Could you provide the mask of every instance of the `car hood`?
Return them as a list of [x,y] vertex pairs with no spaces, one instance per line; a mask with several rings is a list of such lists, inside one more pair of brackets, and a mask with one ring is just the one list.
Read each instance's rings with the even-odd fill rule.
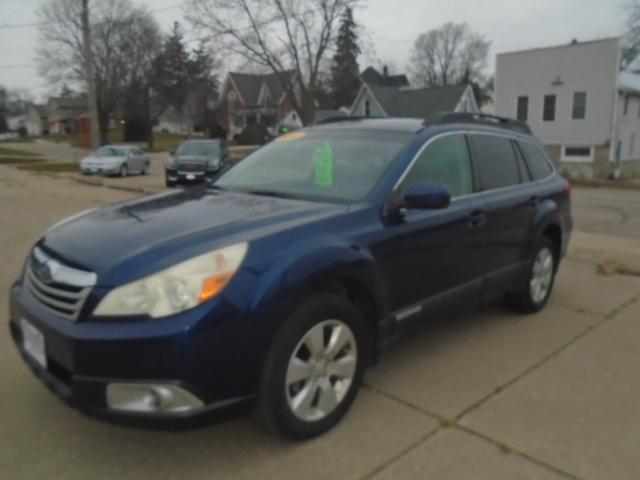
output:
[[347,206],[284,199],[202,188],[193,188],[178,192],[169,192],[131,200],[98,209],[75,218],[49,230],[39,243],[41,247],[73,266],[96,272],[101,285],[120,283],[123,276],[135,278],[199,254],[234,243],[246,241],[344,211]]

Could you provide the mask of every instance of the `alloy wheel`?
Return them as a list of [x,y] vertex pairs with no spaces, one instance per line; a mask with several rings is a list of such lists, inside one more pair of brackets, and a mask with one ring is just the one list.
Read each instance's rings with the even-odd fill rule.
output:
[[544,247],[538,253],[534,262],[530,284],[530,292],[532,300],[538,304],[545,300],[550,290],[553,278],[554,268],[554,261],[553,254],[548,248]]
[[357,344],[352,330],[344,323],[338,320],[327,320],[317,324],[306,333],[293,351],[288,364],[285,383],[286,395],[289,407],[296,417],[305,421],[316,421],[321,420],[334,411],[347,395],[357,369]]

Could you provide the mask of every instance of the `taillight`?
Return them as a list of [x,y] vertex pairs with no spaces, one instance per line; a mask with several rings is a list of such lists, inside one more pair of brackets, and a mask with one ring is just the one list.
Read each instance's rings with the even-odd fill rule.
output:
[[568,181],[567,180],[565,187],[565,191],[568,196],[571,197],[573,189],[571,183]]

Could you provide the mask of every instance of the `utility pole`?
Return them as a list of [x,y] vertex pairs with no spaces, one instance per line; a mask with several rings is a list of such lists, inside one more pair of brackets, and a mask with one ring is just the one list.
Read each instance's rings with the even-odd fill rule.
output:
[[92,150],[96,149],[99,143],[98,136],[98,124],[97,105],[95,79],[94,71],[93,54],[91,44],[91,36],[89,18],[89,11],[88,0],[82,0],[82,25],[85,69],[88,87],[88,102],[90,122],[90,146]]

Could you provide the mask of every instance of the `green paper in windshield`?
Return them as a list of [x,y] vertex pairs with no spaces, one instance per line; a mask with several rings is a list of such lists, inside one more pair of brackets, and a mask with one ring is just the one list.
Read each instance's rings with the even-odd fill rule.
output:
[[328,143],[321,143],[316,148],[314,155],[315,174],[314,179],[315,184],[322,187],[331,187],[333,184],[333,151],[332,146]]

